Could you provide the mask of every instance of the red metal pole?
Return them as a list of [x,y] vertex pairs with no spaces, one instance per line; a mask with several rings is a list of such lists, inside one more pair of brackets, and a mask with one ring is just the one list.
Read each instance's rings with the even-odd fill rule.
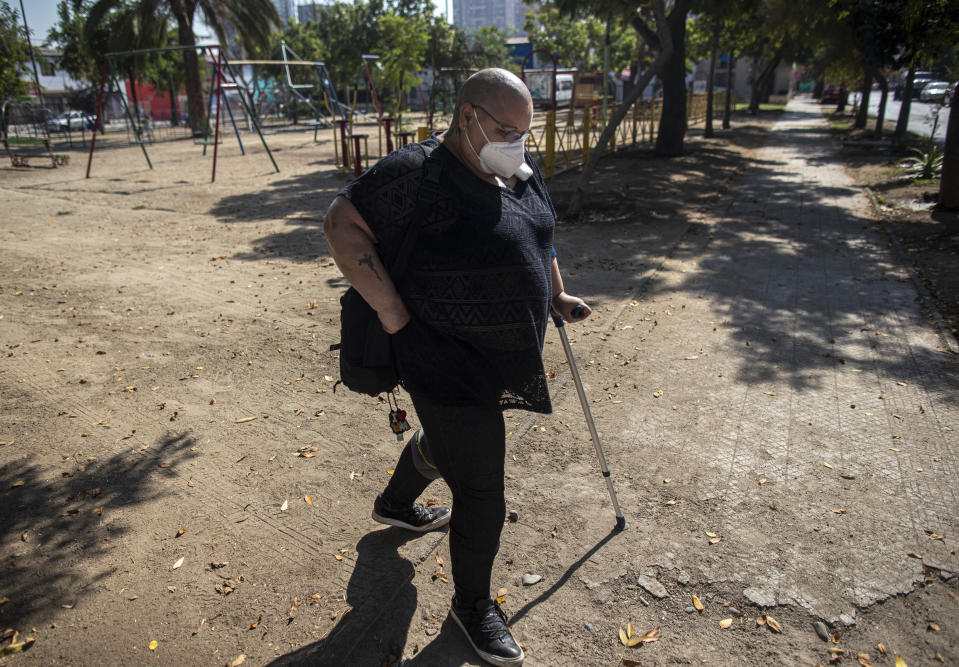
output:
[[384,127],[386,135],[386,148],[388,154],[394,152],[394,144],[392,139],[391,124],[393,119],[388,117],[382,118],[382,123]]
[[216,89],[217,107],[215,121],[215,127],[214,150],[213,165],[211,182],[215,182],[216,169],[218,152],[218,143],[222,87],[222,75],[220,62],[222,57],[222,52],[218,52],[215,62],[215,71]]
[[360,142],[362,135],[355,134],[353,135],[354,143],[354,178],[359,178],[362,174],[362,166]]
[[90,149],[86,174],[86,178],[90,177],[93,153],[96,141],[97,132],[100,127],[102,108],[102,101],[107,73],[108,64],[106,59],[103,60],[101,82],[98,95],[96,117]]

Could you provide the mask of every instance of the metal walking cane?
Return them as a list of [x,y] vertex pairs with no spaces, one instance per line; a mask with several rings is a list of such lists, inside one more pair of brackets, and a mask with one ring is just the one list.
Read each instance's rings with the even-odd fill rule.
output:
[[[579,373],[575,361],[562,316],[553,309],[551,316],[560,336],[566,356],[594,445],[603,475],[605,479],[616,517],[616,530],[624,530],[627,526],[624,516],[620,508],[602,445],[599,438]],[[579,317],[583,312],[583,306],[577,305],[572,312],[573,317]]]

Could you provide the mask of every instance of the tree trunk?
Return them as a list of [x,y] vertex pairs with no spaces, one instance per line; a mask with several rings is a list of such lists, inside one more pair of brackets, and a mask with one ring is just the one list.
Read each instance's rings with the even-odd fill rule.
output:
[[880,103],[877,112],[877,116],[874,133],[876,138],[882,138],[882,131],[888,94],[888,81],[879,71],[875,71],[874,75],[879,82],[881,93]]
[[179,125],[178,111],[176,95],[174,83],[172,77],[167,80],[170,109],[170,119],[171,127],[175,127]]
[[903,90],[899,114],[895,131],[893,137],[895,143],[901,143],[906,133],[911,109],[911,102],[913,90],[913,79],[915,72],[915,66],[911,65],[908,70],[906,82]]
[[676,5],[666,21],[672,44],[672,50],[669,57],[663,64],[660,78],[663,86],[663,102],[661,119],[654,151],[658,156],[682,156],[684,138],[687,127],[685,78],[686,72],[685,46],[686,20],[688,9],[688,2],[683,8]]
[[[749,111],[752,116],[758,114],[760,103],[764,97],[768,100],[768,95],[774,82],[775,71],[781,59],[778,55],[767,62],[762,68],[758,76],[754,76],[752,81]],[[761,61],[757,58],[755,67],[757,67]]]
[[842,81],[840,86],[839,93],[839,98],[837,104],[836,113],[840,113],[844,111],[846,107],[848,95],[848,89],[846,88],[845,81]]
[[714,21],[711,53],[708,78],[706,89],[707,100],[704,137],[709,138],[714,137],[713,122],[713,88],[717,55],[719,33],[721,24],[719,16],[717,16]]
[[[653,0],[652,5],[656,20],[656,33],[646,30],[653,35],[643,37],[649,43],[651,39],[658,39],[660,52],[654,61],[638,80],[636,84],[624,98],[622,103],[607,124],[596,146],[591,151],[588,159],[582,170],[568,208],[567,213],[571,216],[577,215],[581,209],[589,180],[592,175],[599,160],[606,151],[609,141],[635,101],[640,97],[654,75],[662,78],[662,71],[666,63],[673,53],[673,46],[670,29],[666,20],[663,0]],[[683,3],[685,14],[688,10],[688,3]]]
[[939,207],[943,209],[959,209],[959,115],[955,111],[957,105],[955,101],[951,105],[945,140],[943,166],[940,184]]
[[863,129],[867,126],[868,113],[868,109],[872,80],[871,74],[867,71],[864,75],[858,112],[854,124],[854,128],[859,129]]
[[730,52],[729,58],[727,84],[723,122],[723,129],[729,129],[731,125],[731,113],[732,99],[735,83],[735,55]]
[[[189,124],[194,136],[203,135],[206,124],[206,112],[200,75],[199,60],[196,50],[183,50],[185,83],[187,97]],[[195,41],[192,24],[193,18],[192,14],[188,14],[181,0],[171,0],[171,5],[177,25],[178,42],[180,46],[195,46]]]

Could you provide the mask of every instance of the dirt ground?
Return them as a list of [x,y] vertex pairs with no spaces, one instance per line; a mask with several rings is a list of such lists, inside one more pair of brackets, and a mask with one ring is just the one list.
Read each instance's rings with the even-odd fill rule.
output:
[[[446,619],[451,589],[445,532],[416,536],[378,526],[369,517],[372,500],[385,483],[401,447],[388,431],[385,403],[333,389],[338,361],[327,348],[338,339],[338,296],[346,285],[329,255],[321,229],[323,211],[348,176],[332,167],[331,146],[313,143],[311,132],[270,136],[281,171],[276,175],[261,148],[248,139],[246,157],[226,137],[215,184],[209,183],[210,163],[190,141],[151,147],[152,171],[135,148],[115,140],[98,149],[91,179],[84,179],[85,155],[78,150],[60,170],[0,168],[5,215],[0,230],[0,495],[0,629],[15,630],[2,646],[33,637],[28,653],[0,657],[0,664],[86,665],[379,664],[474,665],[478,661]],[[649,665],[826,664],[830,647],[843,648],[847,665],[866,652],[874,665],[893,665],[877,643],[917,657],[908,664],[933,664],[936,651],[957,660],[957,588],[930,571],[908,593],[863,606],[853,627],[824,616],[837,643],[823,643],[813,632],[810,610],[786,605],[767,611],[775,620],[756,624],[763,613],[722,570],[732,555],[710,549],[702,530],[725,523],[718,500],[698,488],[701,475],[667,453],[632,451],[635,438],[616,436],[630,426],[597,408],[597,419],[631,526],[625,533],[610,532],[613,518],[556,336],[551,334],[543,357],[567,411],[545,416],[508,412],[507,504],[520,518],[505,524],[493,585],[507,588],[505,608],[532,665],[617,665],[625,657]],[[679,304],[643,292],[677,246],[706,233],[707,214],[723,202],[766,138],[775,115],[735,119],[735,129],[714,140],[691,137],[685,158],[657,160],[646,150],[626,151],[604,162],[585,216],[559,223],[557,245],[569,289],[597,304],[597,318],[569,329],[586,380],[610,411],[626,401],[663,419],[692,420],[651,397],[639,346]],[[660,627],[663,640],[625,650],[617,636],[630,618],[639,634]],[[569,172],[550,183],[560,211],[576,175]],[[657,579],[668,595],[659,600],[635,583],[641,574]],[[695,355],[701,344],[675,332],[677,355]],[[774,535],[775,516],[758,514],[752,529]],[[451,499],[442,483],[427,492],[440,505]],[[525,588],[520,579],[527,572],[543,575],[543,583]],[[612,325],[628,313],[628,333]],[[780,558],[804,548],[785,544]]]
[[[893,148],[888,140],[876,143],[870,132],[843,130],[836,132],[843,140],[842,155],[847,168],[859,186],[869,189],[886,232],[895,238],[897,251],[902,253],[913,266],[934,300],[955,337],[959,334],[959,272],[956,268],[959,255],[959,212],[938,210],[935,206],[938,199],[939,179],[919,180],[911,178],[903,166],[906,159],[915,155],[912,149],[923,145],[918,137],[912,137],[902,148]],[[832,114],[832,120],[848,125],[852,116]],[[885,128],[888,137],[894,129],[894,124],[887,122]]]

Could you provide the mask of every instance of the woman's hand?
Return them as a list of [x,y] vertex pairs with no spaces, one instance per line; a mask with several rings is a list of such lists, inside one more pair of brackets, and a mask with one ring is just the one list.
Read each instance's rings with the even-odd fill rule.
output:
[[384,309],[377,311],[377,315],[384,330],[389,334],[394,334],[404,328],[411,318],[409,313],[402,301],[397,299],[395,303]]
[[[564,292],[560,292],[552,297],[552,306],[563,318],[567,322],[577,322],[586,319],[592,312],[590,308],[581,298],[570,295]],[[572,312],[581,306],[581,310],[574,316]]]

